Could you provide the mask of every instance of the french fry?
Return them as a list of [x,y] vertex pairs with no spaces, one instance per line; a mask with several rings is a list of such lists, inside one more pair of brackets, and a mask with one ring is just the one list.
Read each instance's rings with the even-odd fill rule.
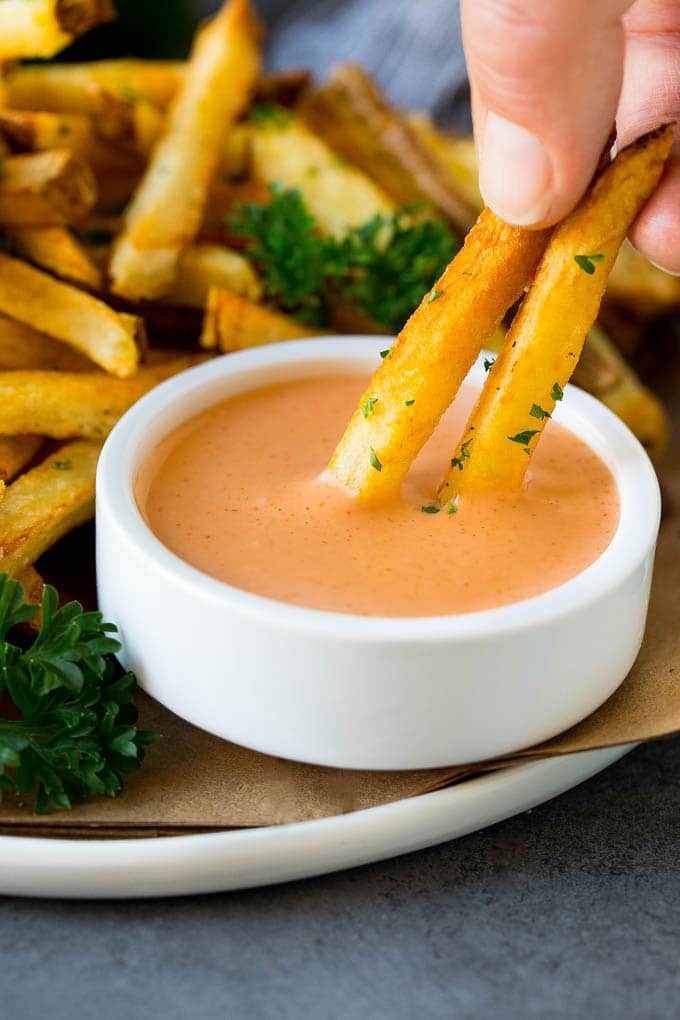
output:
[[43,369],[53,371],[94,371],[96,367],[92,361],[66,344],[51,338],[27,325],[0,315],[0,371],[19,369]]
[[452,401],[481,348],[500,323],[504,314],[522,293],[531,278],[547,243],[549,231],[526,231],[503,223],[489,210],[484,210],[459,252],[403,328],[395,344],[373,376],[330,462],[329,470],[336,479],[361,501],[376,502],[397,493],[413,459],[432,433],[441,416]]
[[114,375],[125,377],[132,375],[137,369],[140,358],[140,349],[145,343],[144,323],[139,317],[116,312],[102,301],[87,293],[58,280],[19,260],[6,255],[0,255],[0,312],[68,344]]
[[17,227],[7,231],[8,235],[26,258],[38,266],[65,280],[93,290],[101,290],[103,283],[102,274],[78,240],[64,227]]
[[672,141],[672,128],[664,127],[647,135],[620,152],[614,161],[599,175],[575,210],[556,228],[529,291],[514,320],[502,350],[492,368],[455,453],[438,498],[443,502],[488,488],[519,488],[545,423],[575,369],[587,335],[596,318],[609,273],[629,227],[660,178]]
[[673,313],[680,307],[680,279],[654,266],[637,251],[628,241],[621,248],[610,274],[606,294],[607,298],[633,311],[636,315],[648,318],[654,318]]
[[294,106],[309,86],[312,78],[310,70],[305,68],[292,68],[281,70],[265,72],[258,81],[254,98],[255,104],[273,104],[287,106]]
[[473,210],[480,211],[484,205],[478,183],[478,164],[476,148],[472,137],[465,135],[454,135],[437,129],[429,116],[417,113],[408,114],[409,124],[432,154],[456,181],[468,204]]
[[128,99],[142,97],[162,109],[168,105],[183,79],[185,65],[181,62],[123,59],[95,61],[86,63],[61,63],[42,65],[18,66],[6,75],[6,105],[16,109],[33,110],[53,110],[57,112],[91,112],[91,96],[99,90]]
[[89,168],[73,156],[69,150],[57,149],[44,152],[6,157],[3,162],[4,173],[0,180],[0,223],[9,226],[61,226],[75,221],[84,216],[94,205],[97,193],[96,182]]
[[276,342],[321,335],[323,331],[318,328],[311,328],[286,315],[258,305],[223,288],[215,287],[210,290],[204,320],[200,343],[204,349],[218,349],[225,353]]
[[127,298],[157,298],[166,293],[173,283],[182,250],[190,244],[198,231],[206,202],[209,183],[219,159],[221,141],[230,124],[246,105],[255,83],[259,67],[258,29],[248,0],[230,0],[198,36],[182,87],[169,111],[167,129],[154,151],[147,171],[126,214],[124,229],[115,246],[111,266],[113,291]]
[[0,504],[0,569],[14,577],[32,564],[61,537],[93,516],[96,467],[101,443],[80,440],[63,445],[37,466],[21,476],[6,489],[4,500]]
[[115,18],[115,11],[109,0],[18,0],[3,0],[0,4],[0,62],[20,57],[51,57],[70,43],[77,36],[97,25]]
[[[25,599],[28,603],[41,605],[42,600],[43,588],[45,583],[44,579],[32,565],[28,565],[16,574],[15,579],[20,582],[24,590]],[[42,624],[42,610],[19,627],[25,627],[29,632],[36,634],[40,631]]]
[[0,480],[5,484],[10,482],[34,459],[44,444],[44,437],[33,435],[18,435],[16,436],[0,436]]
[[[654,460],[658,460],[667,448],[670,432],[668,415],[660,399],[642,383],[639,377],[601,326],[598,322],[590,330],[571,381],[597,398],[614,412],[634,433]],[[487,350],[499,353],[505,341],[506,331],[500,328],[486,344]]]
[[187,248],[180,257],[177,277],[166,296],[166,300],[173,304],[203,309],[206,305],[211,287],[222,287],[255,302],[261,296],[262,288],[258,278],[251,264],[240,254],[222,245],[204,244],[196,244]]
[[480,210],[470,203],[455,178],[433,154],[410,124],[406,116],[391,106],[376,84],[364,70],[356,65],[347,63],[338,66],[327,83],[305,96],[301,108],[306,123],[337,152],[376,181],[399,206],[424,201],[444,216],[462,237],[470,229]]
[[171,376],[200,362],[205,356],[194,354],[167,359],[151,367],[141,369],[133,378],[119,379],[100,372],[74,372],[24,371],[0,372],[0,433],[7,436],[34,434],[59,439],[78,437],[93,439],[103,439],[127,409],[149,390]]
[[294,119],[282,125],[275,122],[251,126],[252,173],[256,179],[267,185],[275,182],[285,188],[296,188],[301,192],[321,231],[331,235],[342,236],[351,228],[365,223],[378,213],[389,214],[395,210],[395,204],[389,196],[361,170],[350,165],[298,120]]

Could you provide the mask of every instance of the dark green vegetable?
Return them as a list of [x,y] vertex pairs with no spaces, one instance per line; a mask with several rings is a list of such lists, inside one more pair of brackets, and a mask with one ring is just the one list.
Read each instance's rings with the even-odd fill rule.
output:
[[332,298],[339,296],[360,308],[379,324],[394,332],[398,331],[454,255],[458,248],[447,226],[436,220],[413,221],[413,208],[402,210],[390,216],[377,215],[364,225],[353,229],[342,239],[321,237],[316,231],[316,223],[299,191],[272,185],[273,198],[265,207],[246,203],[229,219],[231,232],[251,240],[245,254],[255,263],[262,279],[266,295],[283,309],[303,321],[323,326],[328,324]]
[[114,657],[121,645],[113,636],[115,625],[103,622],[100,612],[84,612],[80,603],[72,601],[59,608],[56,590],[47,584],[43,589],[41,630],[27,649],[8,639],[12,629],[36,616],[41,607],[25,603],[22,585],[0,573],[0,791],[15,792],[33,803],[36,813],[44,813],[54,808],[64,809],[97,795],[117,796],[123,789],[125,775],[141,767],[145,748],[158,740],[158,735],[136,728],[137,711],[131,700],[137,685],[133,673],[123,674]]

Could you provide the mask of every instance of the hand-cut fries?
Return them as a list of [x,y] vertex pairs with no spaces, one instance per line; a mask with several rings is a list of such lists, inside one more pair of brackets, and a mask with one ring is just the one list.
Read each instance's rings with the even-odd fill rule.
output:
[[8,156],[3,160],[3,174],[0,178],[0,224],[12,226],[61,226],[78,220],[88,213],[95,203],[97,192],[96,182],[89,168],[73,156],[69,150],[61,149],[32,154]]
[[209,183],[217,164],[221,140],[230,124],[246,105],[259,71],[258,30],[248,0],[230,0],[198,36],[182,87],[169,111],[167,130],[155,149],[143,180],[127,212],[124,231],[117,240],[111,265],[112,286],[115,292],[129,298],[152,298],[162,296],[174,282],[180,253],[196,236],[206,202]]
[[36,456],[44,444],[44,440],[41,436],[31,435],[19,435],[15,436],[0,436],[0,480],[4,484],[12,481]]
[[486,488],[519,488],[538,439],[578,361],[587,334],[597,315],[609,272],[630,225],[659,180],[672,142],[672,129],[667,126],[649,134],[621,152],[597,178],[576,209],[556,228],[530,289],[515,318],[501,352],[491,370],[456,451],[438,497],[443,502]]
[[669,314],[680,308],[680,278],[660,270],[641,255],[629,242],[624,242],[610,274],[607,289],[608,298],[632,311],[639,316],[652,318]]
[[[363,501],[377,501],[396,494],[414,458],[434,430],[440,418],[453,399],[484,342],[494,332],[508,308],[517,300],[530,280],[548,241],[548,231],[527,231],[504,224],[489,210],[485,210],[467,237],[461,249],[406,324],[396,342],[372,378],[330,462],[329,469],[337,480]],[[372,414],[366,416],[361,409],[371,397]]]
[[43,369],[53,371],[94,371],[96,367],[92,361],[66,344],[49,337],[27,325],[0,315],[0,371],[19,369]]
[[3,0],[0,4],[0,61],[23,57],[51,57],[66,46],[78,35],[99,24],[115,17],[115,11],[110,0],[29,0]]
[[116,312],[98,298],[60,281],[8,255],[0,255],[0,312],[70,345],[113,374],[123,377],[131,375],[136,371],[140,358],[140,347],[145,345],[144,323],[139,317]]
[[102,274],[78,240],[64,227],[18,227],[6,231],[13,243],[26,258],[38,266],[68,281],[93,290],[101,290],[103,283]]
[[200,362],[202,355],[194,354],[167,359],[153,366],[143,368],[131,379],[118,379],[100,372],[74,372],[24,371],[0,372],[0,435],[8,436],[34,434],[59,439],[75,437],[103,439],[126,410],[149,390],[171,376]]
[[473,138],[469,136],[444,133],[436,129],[428,115],[412,113],[408,117],[408,123],[431,153],[456,181],[470,208],[478,213],[484,206],[478,182],[478,164],[476,148]]
[[162,109],[168,105],[183,80],[185,66],[182,62],[123,59],[95,61],[86,63],[62,63],[39,65],[19,66],[9,71],[6,77],[6,104],[15,109],[91,113],[91,97],[100,90],[129,99],[142,97]]
[[390,215],[396,209],[395,204],[383,190],[359,169],[350,165],[299,121],[293,118],[289,123],[252,125],[251,142],[252,170],[256,179],[267,185],[275,182],[285,188],[295,188],[300,191],[320,230],[331,235],[342,236],[352,227],[361,226],[378,213]]
[[91,518],[94,512],[95,477],[100,443],[80,440],[62,446],[47,457],[43,462],[20,477],[6,489],[4,500],[0,504],[0,569],[14,577],[37,560],[56,541],[71,530]]
[[200,343],[204,349],[217,349],[226,353],[271,343],[320,335],[323,331],[318,328],[311,328],[284,314],[253,303],[228,290],[216,287],[210,290],[207,304]]
[[425,201],[446,218],[461,236],[468,232],[480,211],[469,203],[454,177],[432,153],[403,115],[389,104],[376,84],[362,68],[353,64],[342,64],[337,67],[328,82],[305,97],[302,104],[302,114],[311,128],[337,152],[376,181],[399,206]]
[[180,257],[177,277],[167,294],[165,300],[173,304],[201,309],[206,307],[210,290],[214,287],[221,287],[256,302],[262,294],[262,286],[250,262],[237,252],[222,245],[204,244],[196,244],[187,248]]

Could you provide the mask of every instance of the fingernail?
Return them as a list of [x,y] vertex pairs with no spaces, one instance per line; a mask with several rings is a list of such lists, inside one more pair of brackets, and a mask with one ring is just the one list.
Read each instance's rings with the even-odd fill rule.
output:
[[680,271],[667,268],[667,267],[650,259],[649,260],[651,265],[665,273],[674,277],[680,277]]
[[549,156],[539,139],[529,131],[497,114],[488,112],[483,133],[479,185],[486,204],[503,220],[518,226],[528,226],[544,221],[552,203],[553,172]]

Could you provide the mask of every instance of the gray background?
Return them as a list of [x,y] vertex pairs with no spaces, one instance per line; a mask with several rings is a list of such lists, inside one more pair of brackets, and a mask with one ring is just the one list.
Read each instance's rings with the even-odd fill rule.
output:
[[[493,828],[439,848],[351,872],[276,888],[182,900],[114,903],[74,903],[0,899],[0,1016],[20,1020],[139,1017],[212,1018],[438,1018],[674,1018],[680,1014],[680,740],[641,748],[597,778],[557,800]],[[372,68],[395,101],[449,115],[463,73],[455,4],[450,0],[322,0],[318,3],[269,0],[271,62],[276,66],[311,65],[322,74],[338,59],[358,59]]]

